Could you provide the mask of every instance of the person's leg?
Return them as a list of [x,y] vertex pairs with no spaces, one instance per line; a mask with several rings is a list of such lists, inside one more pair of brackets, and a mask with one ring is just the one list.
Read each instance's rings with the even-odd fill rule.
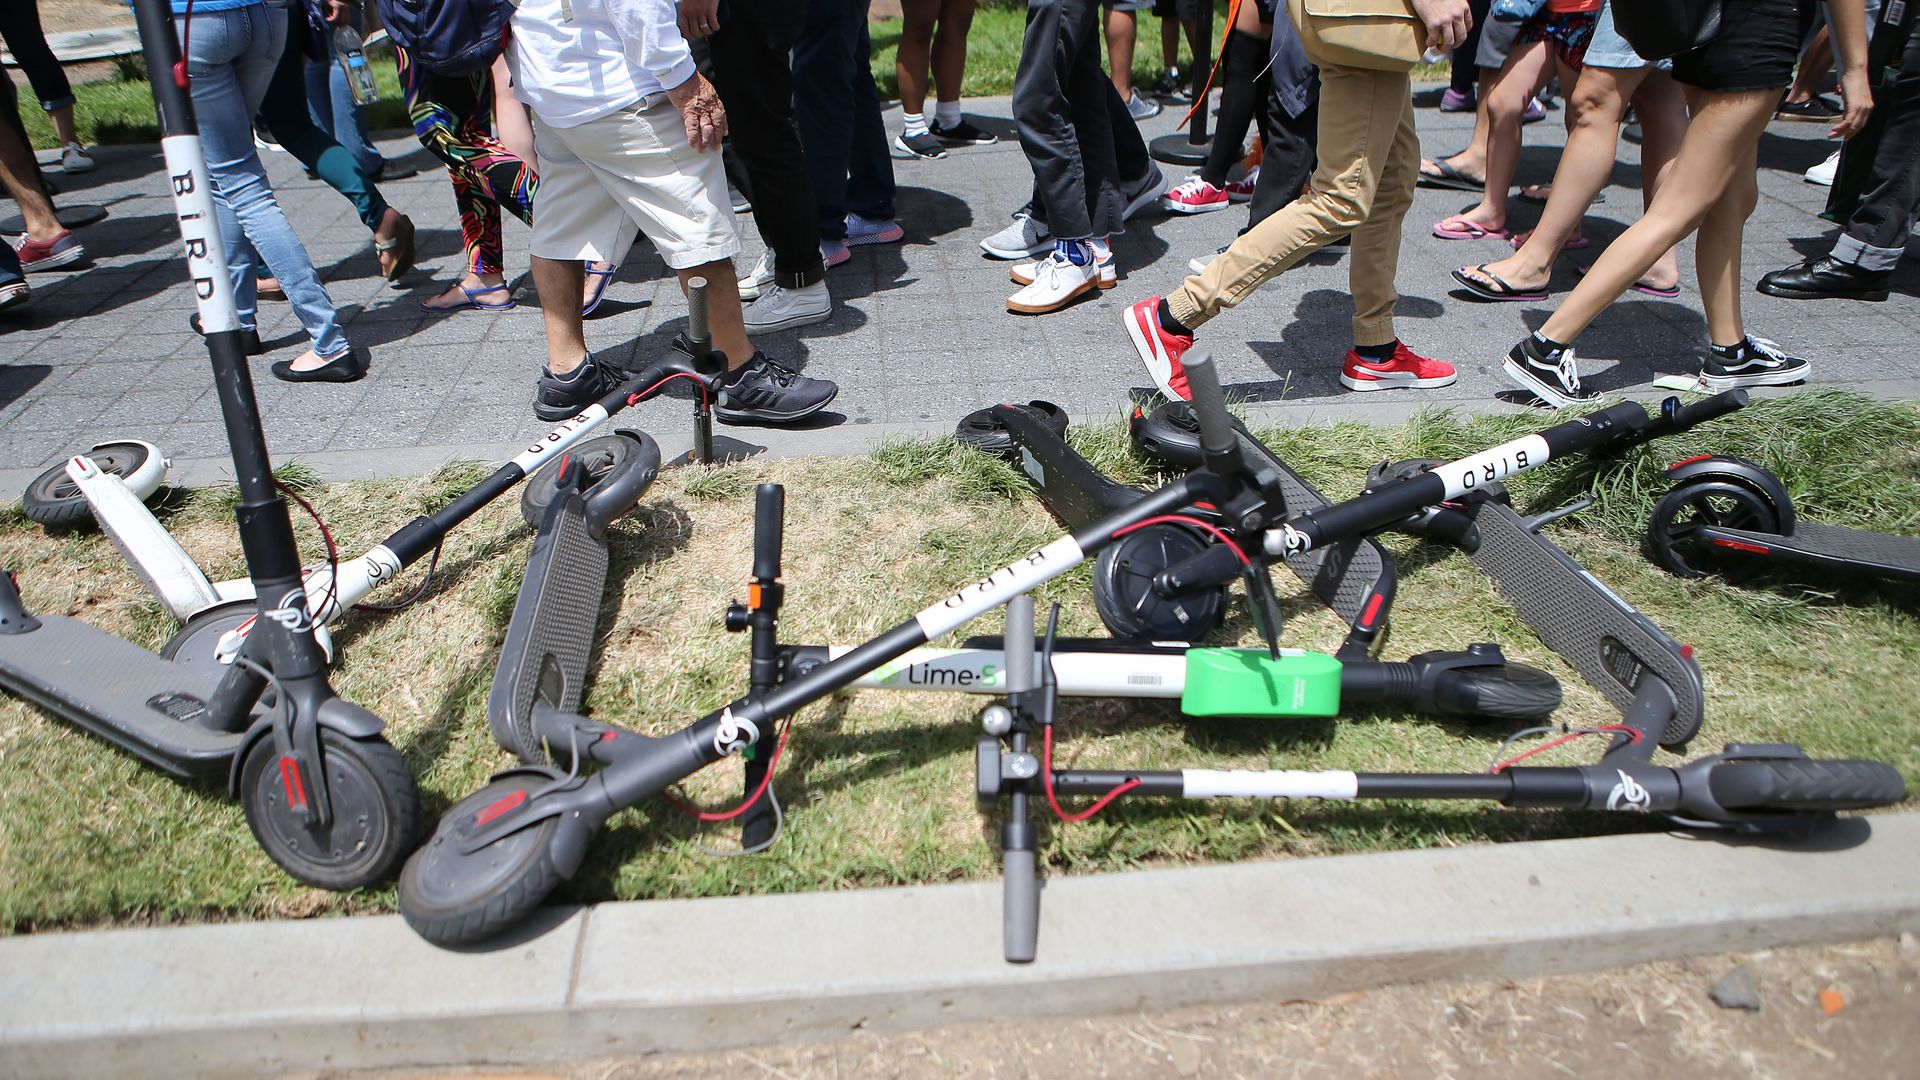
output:
[[1132,67],[1137,37],[1137,18],[1134,11],[1109,8],[1105,14],[1105,35],[1108,51],[1111,80],[1122,101],[1129,101],[1133,93]]
[[848,19],[852,40],[848,55],[851,61],[851,96],[846,100],[851,112],[852,128],[849,150],[846,206],[849,212],[871,221],[892,221],[895,216],[894,200],[896,185],[877,86],[871,71],[870,57],[872,53],[866,3],[862,0],[850,10]]
[[1260,172],[1249,208],[1248,230],[1253,228],[1300,195],[1315,170],[1319,104],[1317,90],[1313,102],[1297,116],[1290,114],[1279,100],[1279,90],[1269,86],[1264,146]]
[[[1492,233],[1504,233],[1509,188],[1520,152],[1522,117],[1552,58],[1545,42],[1536,40],[1516,43],[1505,63],[1482,96],[1488,131],[1485,184],[1481,202],[1463,213],[1446,218],[1436,229],[1469,234],[1477,230]],[[1454,223],[1472,226],[1468,228],[1449,227]]]
[[1126,198],[1121,194],[1120,175],[1115,146],[1114,118],[1108,104],[1113,95],[1100,62],[1101,34],[1096,0],[1063,0],[1062,42],[1068,71],[1067,92],[1074,134],[1084,170],[1084,198],[1092,239],[1101,240],[1123,232]]
[[1555,173],[1549,197],[1538,223],[1514,255],[1476,267],[1463,268],[1461,272],[1496,290],[1508,287],[1515,291],[1534,292],[1547,288],[1554,261],[1563,246],[1578,230],[1587,208],[1609,181],[1616,159],[1618,129],[1628,102],[1651,69],[1615,69],[1587,67],[1568,96],[1569,137]]
[[[1395,343],[1394,309],[1398,299],[1396,276],[1405,216],[1412,203],[1418,177],[1419,145],[1406,76],[1399,76],[1398,89],[1401,105],[1384,163],[1378,165],[1377,188],[1360,224],[1353,232],[1352,249],[1348,260],[1350,288],[1354,303],[1353,344],[1359,351]],[[1393,109],[1383,100],[1380,111],[1391,116]],[[1379,80],[1384,87],[1394,85],[1394,78]]]
[[1443,108],[1451,107],[1451,111],[1462,111],[1473,106],[1476,99],[1479,71],[1475,60],[1483,27],[1491,6],[1491,0],[1469,0],[1471,26],[1459,46],[1454,49],[1450,63],[1449,100],[1443,100]]
[[71,116],[75,97],[63,67],[47,43],[34,0],[18,0],[0,6],[0,38],[4,39],[17,64],[25,73],[37,98],[47,113],[62,147],[78,143]]
[[354,205],[359,220],[371,231],[380,228],[389,206],[371,179],[348,150],[341,146],[332,136],[314,124],[305,93],[304,70],[308,64],[297,48],[286,48],[277,63],[257,115],[278,144]]
[[[58,221],[53,204],[47,194],[32,150],[27,142],[9,125],[0,124],[0,158],[0,182],[19,206],[30,241],[53,242],[67,231]],[[6,79],[5,73],[0,73],[0,80]]]
[[1794,105],[1809,101],[1819,90],[1822,82],[1833,69],[1834,59],[1829,27],[1823,24],[1812,38],[1802,56],[1793,82],[1787,92],[1783,104]]
[[924,114],[932,59],[935,24],[941,10],[941,0],[901,0],[902,22],[901,35],[896,54],[896,74],[902,111],[906,118],[908,133],[924,129],[929,118]]
[[844,240],[854,124],[848,103],[853,93],[854,41],[846,0],[812,0],[806,6],[805,20],[793,50],[794,117],[804,153],[809,181],[814,195],[816,228],[820,239],[838,244]]
[[[936,105],[957,113],[962,96],[968,41],[977,0],[941,0],[939,24],[933,48],[933,81],[936,93]],[[943,119],[942,126],[949,126]]]
[[1023,45],[1016,73],[1012,106],[1021,144],[1036,178],[1036,210],[1044,209],[1044,218],[1056,240],[1085,240],[1095,235],[1086,202],[1086,170],[1080,154],[1080,143],[1071,121],[1072,107],[1066,84],[1068,55],[1063,41],[1063,15],[1060,3],[1044,3],[1028,8]]
[[[1703,224],[1717,203],[1745,189],[1738,182],[1743,171],[1751,177],[1757,141],[1781,95],[1776,89],[1710,95],[1690,88],[1687,97],[1698,102],[1668,180],[1645,215],[1609,246],[1582,281],[1541,327],[1539,336],[1560,346],[1573,341],[1600,313],[1638,280],[1671,247]],[[1706,252],[1697,253],[1704,295],[1709,286],[1717,290],[1726,275],[1728,228],[1724,217],[1715,236],[1714,265],[1708,265]],[[1738,322],[1737,306],[1719,299],[1721,325],[1711,326],[1717,334],[1727,322]]]
[[[410,84],[408,99],[417,134],[428,148],[448,164],[469,259],[466,276],[445,292],[421,304],[429,310],[449,310],[466,306],[468,290],[490,290],[485,303],[505,303],[509,298],[500,288],[504,283],[501,225],[503,209],[531,226],[533,201],[538,187],[538,176],[531,164],[513,153],[490,134],[495,100],[490,74],[451,77],[421,73]],[[408,64],[402,66],[403,75],[411,75]]]
[[[1269,65],[1267,37],[1247,33],[1236,27],[1228,36],[1220,68],[1221,98],[1209,155],[1196,175],[1214,188],[1224,187],[1229,171],[1240,160],[1246,132],[1252,124],[1260,98],[1260,78]],[[1242,16],[1255,8],[1251,2],[1241,8]]]
[[[379,176],[385,163],[381,153],[371,143],[365,118],[365,108],[354,101],[349,79],[334,55],[331,39],[329,35],[325,41],[326,54],[323,58],[305,63],[303,73],[308,107],[313,122],[350,152],[362,170],[370,176]],[[364,25],[359,7],[349,6],[349,24],[359,33]]]
[[730,20],[708,39],[716,87],[728,115],[734,153],[745,172],[754,202],[753,222],[773,255],[774,285],[789,290],[803,289],[821,281],[824,275],[814,197],[794,113],[795,91],[789,59],[804,16],[799,6],[784,0],[734,0],[729,4]]

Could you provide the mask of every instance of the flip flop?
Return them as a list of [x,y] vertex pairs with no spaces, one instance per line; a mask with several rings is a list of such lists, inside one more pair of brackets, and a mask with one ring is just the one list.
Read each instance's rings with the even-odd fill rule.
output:
[[[1571,251],[1583,249],[1591,245],[1591,239],[1583,235],[1571,238],[1562,246],[1561,251]],[[1529,238],[1532,230],[1525,234],[1517,234],[1509,237],[1509,245],[1516,250],[1521,249]]]
[[383,276],[389,282],[397,281],[414,266],[416,257],[415,228],[408,216],[400,215],[401,224],[393,238],[384,241],[376,239],[372,243],[377,256],[391,254],[394,258],[392,266],[384,271]]
[[1504,229],[1487,230],[1460,215],[1455,215],[1435,224],[1432,229],[1432,235],[1438,238],[1450,240],[1507,239],[1510,234]]
[[590,295],[583,305],[582,316],[590,315],[597,307],[603,298],[612,278],[618,270],[618,266],[610,264],[604,269],[596,269],[592,262],[586,262],[584,271],[590,279],[599,278],[594,284]]
[[[515,308],[518,304],[512,299],[511,290],[504,284],[472,289],[460,285],[460,290],[465,296],[464,302],[450,307],[433,306],[426,301],[419,302],[418,307],[423,311],[435,314],[446,314],[471,309],[494,311],[503,311]],[[478,296],[494,292],[506,293],[508,297],[506,301],[499,303],[487,303],[479,300]]]
[[1423,162],[1417,182],[1424,186],[1477,193],[1485,193],[1485,180],[1476,180],[1461,173],[1445,159],[1437,159],[1432,162],[1434,171],[1428,171]]
[[1487,269],[1488,264],[1483,263],[1470,268],[1489,280],[1481,281],[1469,275],[1465,267],[1451,271],[1453,278],[1467,288],[1471,298],[1491,302],[1528,301],[1545,301],[1549,295],[1544,289],[1536,290],[1518,289],[1496,275],[1491,274]]
[[[1548,200],[1552,186],[1551,182],[1546,184],[1531,184],[1523,186],[1516,191],[1515,197],[1521,201],[1538,204],[1545,204]],[[1593,205],[1601,204],[1606,202],[1607,196],[1605,190],[1597,193],[1591,201]]]
[[[1673,299],[1678,297],[1682,291],[1680,286],[1677,282],[1674,286],[1665,289],[1651,285],[1642,278],[1628,287],[1633,291],[1661,299]],[[1585,277],[1592,267],[1581,267],[1577,269],[1577,275]]]

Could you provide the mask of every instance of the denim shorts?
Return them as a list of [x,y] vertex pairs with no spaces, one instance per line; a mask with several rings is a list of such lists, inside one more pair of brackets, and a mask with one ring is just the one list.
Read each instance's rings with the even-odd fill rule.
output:
[[[1623,70],[1634,70],[1650,66],[1617,31],[1614,24],[1612,3],[1610,1],[1600,12],[1585,53],[1584,62],[1586,66]],[[1662,60],[1652,66],[1662,71],[1671,71],[1671,60]]]

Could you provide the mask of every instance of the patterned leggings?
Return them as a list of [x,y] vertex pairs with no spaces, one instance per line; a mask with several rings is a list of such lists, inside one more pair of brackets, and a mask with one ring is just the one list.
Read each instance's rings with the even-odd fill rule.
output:
[[534,165],[515,156],[492,135],[494,99],[491,75],[486,71],[466,76],[444,76],[417,69],[404,49],[396,49],[403,95],[418,140],[448,167],[459,211],[469,269],[476,274],[504,272],[500,209],[505,209],[530,226],[538,180]]

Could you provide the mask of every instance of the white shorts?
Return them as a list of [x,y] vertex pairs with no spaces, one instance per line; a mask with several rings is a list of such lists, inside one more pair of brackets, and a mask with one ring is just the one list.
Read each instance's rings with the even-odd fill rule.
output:
[[624,255],[637,232],[644,232],[669,267],[679,271],[739,254],[739,234],[719,152],[694,152],[687,139],[681,114],[662,94],[577,126],[561,128],[535,120],[539,185],[535,198],[531,254],[551,260],[615,261]]

